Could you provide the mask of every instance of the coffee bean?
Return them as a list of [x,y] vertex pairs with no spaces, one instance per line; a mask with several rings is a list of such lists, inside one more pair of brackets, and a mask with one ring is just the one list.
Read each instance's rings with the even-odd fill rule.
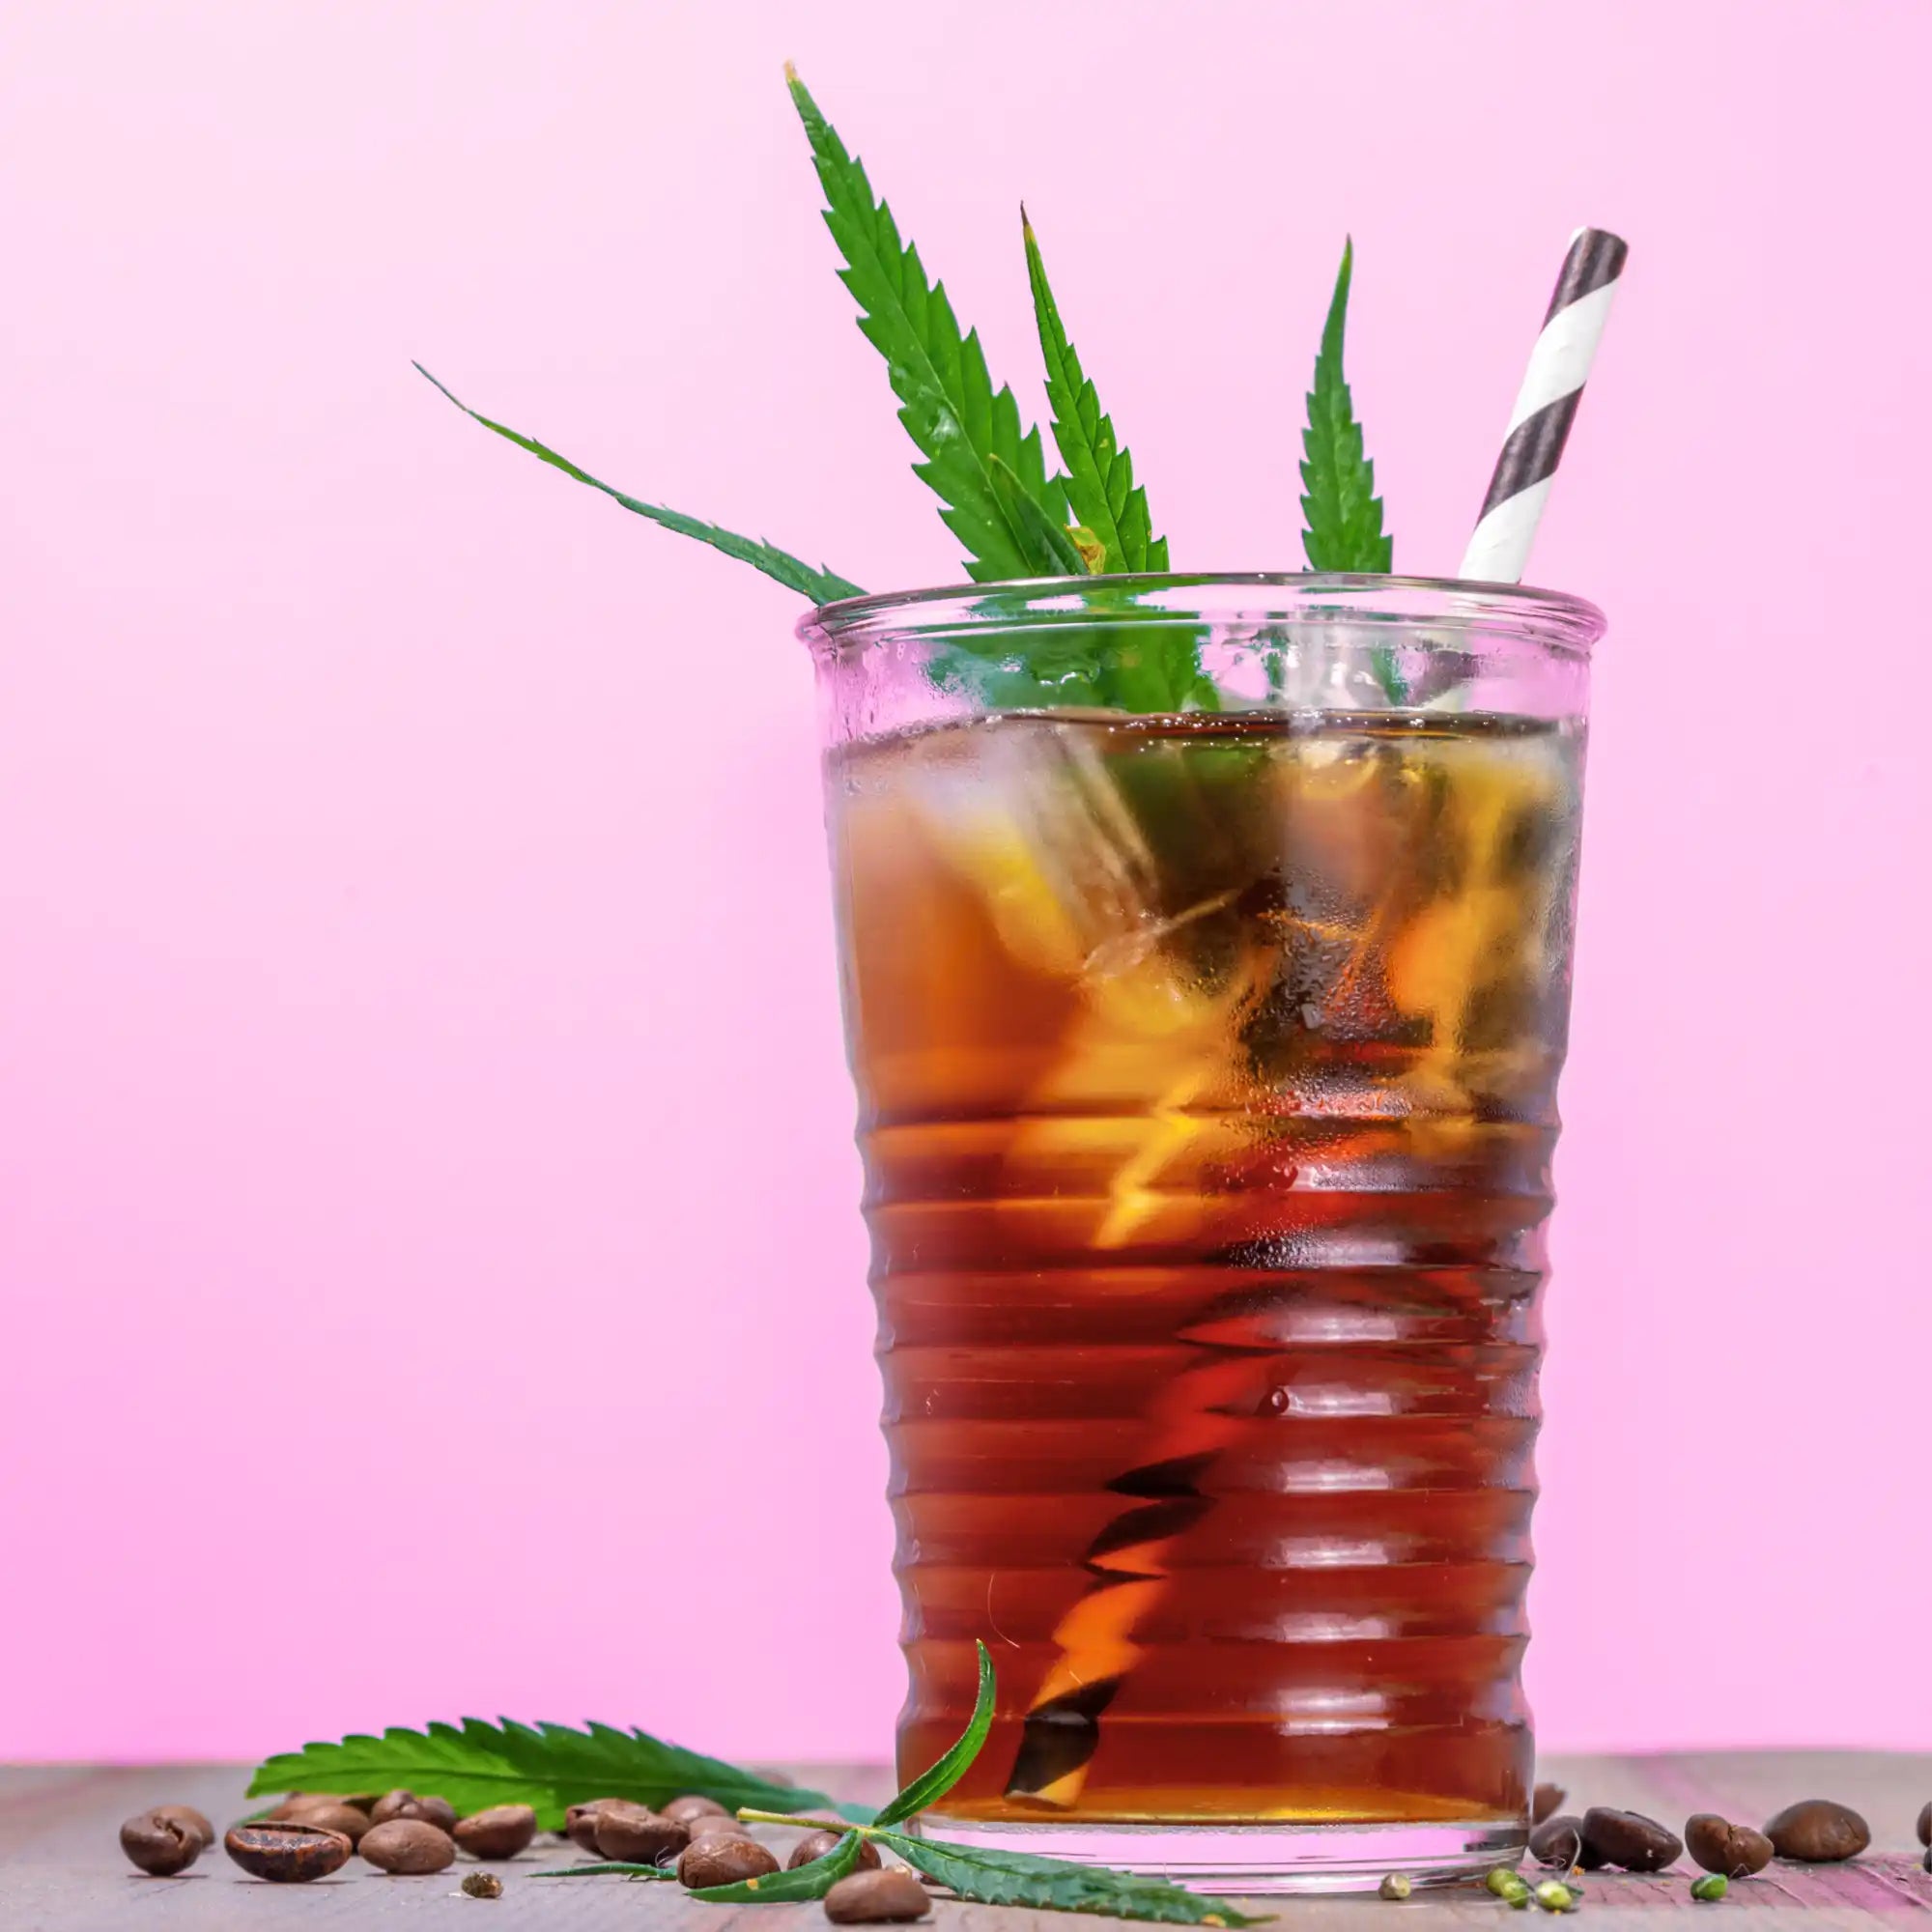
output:
[[517,1856],[532,1842],[536,1830],[536,1813],[528,1804],[508,1804],[490,1807],[458,1820],[451,1834],[458,1848],[480,1860],[503,1860]]
[[375,1800],[369,1815],[373,1823],[380,1824],[398,1819],[424,1819],[447,1834],[451,1832],[456,1821],[454,1809],[445,1799],[439,1796],[419,1796],[406,1789],[395,1789]]
[[1916,1826],[1917,1834],[1920,1844],[1932,1848],[1932,1803],[1928,1803],[1918,1813]]
[[1845,1805],[1823,1799],[1808,1799],[1785,1807],[1767,1822],[1764,1830],[1779,1858],[1810,1862],[1833,1862],[1850,1859],[1870,1845],[1870,1829],[1861,1816]]
[[693,1889],[738,1883],[778,1873],[780,1865],[770,1849],[747,1837],[708,1836],[691,1843],[678,1858],[676,1869],[679,1882]]
[[1691,1816],[1685,1827],[1684,1841],[1692,1861],[1708,1872],[1731,1878],[1747,1877],[1763,1869],[1775,1854],[1771,1839],[1751,1828],[1733,1825],[1717,1814],[1702,1813]]
[[212,1848],[216,1841],[216,1834],[211,1821],[195,1806],[177,1804],[165,1804],[153,1808],[152,1815],[158,1818],[177,1822],[193,1832],[200,1840],[202,1849]]
[[381,1870],[391,1874],[415,1875],[439,1872],[454,1862],[456,1852],[451,1836],[425,1818],[394,1817],[371,1827],[357,1847],[363,1859]]
[[[787,1868],[795,1869],[827,1855],[835,1849],[844,1834],[823,1830],[810,1832],[794,1846],[787,1860]],[[856,1868],[878,1869],[881,1865],[881,1859],[875,1845],[868,1839],[861,1839]]]
[[502,1880],[494,1873],[482,1871],[471,1871],[463,1878],[460,1889],[465,1895],[479,1898],[494,1899],[501,1896],[503,1889]]
[[1534,1789],[1531,1813],[1532,1824],[1540,1825],[1559,1811],[1567,1796],[1564,1789],[1552,1783],[1538,1783]]
[[696,1793],[677,1797],[662,1807],[662,1816],[691,1826],[702,1817],[717,1817],[729,1818],[733,1816],[729,1808],[710,1798]]
[[1582,1831],[1585,1851],[1594,1851],[1602,1861],[1635,1872],[1660,1871],[1677,1859],[1684,1849],[1682,1841],[1663,1825],[1642,1814],[1606,1807],[1590,1807],[1583,1816]]
[[267,1822],[231,1827],[223,1841],[228,1855],[248,1875],[274,1883],[307,1882],[336,1871],[349,1860],[354,1848],[347,1834],[298,1822]]
[[1548,1867],[1566,1869],[1577,1863],[1582,1848],[1582,1822],[1577,1816],[1558,1813],[1548,1818],[1534,1828],[1528,1836],[1528,1851],[1537,1863]]
[[688,1844],[691,1834],[685,1825],[669,1819],[644,1805],[622,1800],[606,1800],[595,1813],[593,1847],[604,1859],[658,1864],[669,1863]]
[[120,1843],[125,1855],[139,1869],[154,1876],[173,1876],[195,1862],[204,1845],[196,1829],[179,1818],[165,1816],[160,1810],[152,1810],[128,1819],[120,1827]]
[[596,1853],[595,1827],[597,1814],[606,1804],[626,1802],[603,1797],[567,1807],[564,1833],[570,1840],[585,1851]]
[[686,1827],[692,1843],[706,1837],[730,1836],[751,1837],[754,1835],[749,1827],[729,1816],[702,1815],[690,1821]]
[[930,1899],[923,1888],[910,1871],[898,1867],[855,1873],[837,1882],[824,1896],[825,1916],[837,1923],[906,1922],[924,1918],[930,1910]]
[[370,1828],[371,1820],[366,1813],[338,1800],[317,1798],[286,1822],[302,1824],[339,1833],[348,1837],[353,1845],[358,1844],[362,1836]]

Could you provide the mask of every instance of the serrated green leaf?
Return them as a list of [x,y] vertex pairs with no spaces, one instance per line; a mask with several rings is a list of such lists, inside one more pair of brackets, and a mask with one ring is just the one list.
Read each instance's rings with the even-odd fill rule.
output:
[[1056,523],[1063,507],[1063,487],[1046,476],[1038,429],[1021,432],[1017,404],[1007,385],[994,392],[977,329],[962,335],[943,284],[929,282],[915,245],[902,242],[891,211],[873,192],[863,164],[850,155],[793,70],[787,69],[788,87],[806,130],[827,204],[825,218],[845,265],[839,275],[861,307],[860,328],[886,358],[900,420],[925,460],[913,468],[943,502],[942,519],[968,551],[966,569],[977,582],[1034,575],[1023,541],[997,494],[988,461],[996,456],[1012,469],[1027,495]]
[[1105,545],[1105,559],[1096,569],[1109,573],[1165,571],[1168,567],[1166,539],[1152,539],[1145,490],[1134,483],[1131,456],[1119,443],[1109,416],[1101,410],[1094,384],[1087,378],[1065,327],[1047,278],[1036,234],[1022,208],[1023,236],[1039,338],[1046,370],[1046,391],[1054,412],[1051,429],[1066,469],[1065,491],[1073,515]]
[[674,1866],[661,1866],[633,1861],[604,1861],[564,1867],[543,1870],[527,1874],[533,1878],[572,1878],[591,1876],[619,1875],[632,1879],[658,1881],[674,1881],[676,1876]]
[[921,1872],[946,1886],[961,1898],[982,1903],[1104,1915],[1144,1921],[1239,1928],[1264,1922],[1265,1916],[1246,1915],[1227,1900],[1189,1891],[1165,1881],[1023,1853],[990,1850],[882,1830],[875,1836]]
[[547,1722],[533,1726],[507,1721],[495,1725],[471,1717],[457,1726],[432,1722],[422,1733],[393,1726],[379,1737],[356,1735],[269,1758],[253,1774],[247,1796],[288,1791],[349,1792],[408,1788],[442,1796],[461,1813],[505,1804],[529,1804],[543,1828],[557,1829],[568,1806],[601,1797],[620,1797],[656,1807],[684,1793],[707,1796],[733,1808],[751,1806],[787,1814],[833,1807],[863,1822],[872,1815],[861,1807],[842,1807],[825,1794],[779,1784],[731,1764],[682,1748],[639,1731],[594,1724],[582,1731]]
[[930,1807],[964,1776],[983,1747],[993,1721],[996,1693],[995,1673],[989,1651],[982,1640],[977,1640],[978,1681],[975,1705],[961,1737],[923,1774],[909,1783],[876,1814],[875,1825],[894,1825]]
[[412,365],[461,411],[476,422],[577,480],[608,496],[628,510],[753,566],[767,576],[819,604],[865,594],[859,585],[821,567],[815,568],[763,541],[747,538],[675,511],[639,499],[601,481],[560,454],[465,405],[419,362]]
[[705,1903],[769,1903],[817,1899],[823,1896],[837,1881],[851,1872],[859,1859],[863,1843],[859,1834],[847,1833],[832,1851],[799,1867],[727,1885],[692,1889],[690,1897]]
[[1306,460],[1302,465],[1305,554],[1312,570],[1327,572],[1388,573],[1392,564],[1392,541],[1382,530],[1383,505],[1375,493],[1373,463],[1365,457],[1363,437],[1344,372],[1344,337],[1352,269],[1352,241],[1346,244],[1317,358],[1313,389],[1307,396],[1309,422],[1303,438]]
[[987,460],[996,495],[1011,526],[1028,577],[1087,576],[1087,564],[1069,531],[1054,523],[1026,493],[1010,468],[997,456]]

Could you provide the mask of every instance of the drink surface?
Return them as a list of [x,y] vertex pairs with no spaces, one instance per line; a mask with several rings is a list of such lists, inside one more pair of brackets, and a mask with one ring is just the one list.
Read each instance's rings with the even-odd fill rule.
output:
[[922,1770],[958,1734],[972,1703],[975,1637],[991,1646],[1002,1687],[995,1732],[945,1812],[981,1821],[1464,1821],[1520,1816],[1532,1759],[1520,1681],[1554,1088],[1565,1043],[1581,746],[1576,728],[1497,717],[1383,713],[1139,718],[1013,713],[862,742],[833,753],[828,778],[846,1010],[859,1100],[910,1690],[899,1732],[900,1772]]

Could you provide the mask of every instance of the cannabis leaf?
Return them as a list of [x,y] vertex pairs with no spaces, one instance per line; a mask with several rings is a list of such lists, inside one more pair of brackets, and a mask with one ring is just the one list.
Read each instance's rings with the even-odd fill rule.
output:
[[985,1643],[977,1642],[979,1675],[975,1705],[964,1733],[930,1768],[904,1787],[871,1821],[880,1826],[895,1825],[928,1807],[953,1788],[977,1758],[991,1728],[995,1707],[996,1687],[994,1667]]
[[860,586],[834,573],[810,565],[760,540],[747,538],[669,509],[642,501],[602,482],[560,454],[465,405],[419,362],[414,365],[446,398],[475,421],[581,482],[606,494],[627,509],[686,536],[692,537],[755,568],[818,604],[864,594]]
[[442,1795],[460,1814],[497,1804],[528,1803],[545,1828],[560,1827],[567,1806],[601,1797],[619,1797],[655,1806],[686,1793],[705,1796],[734,1808],[754,1805],[777,1814],[837,1807],[854,1819],[870,1819],[867,1809],[839,1807],[823,1793],[778,1784],[732,1765],[661,1741],[643,1732],[592,1723],[583,1731],[550,1723],[527,1725],[503,1719],[497,1726],[471,1717],[457,1726],[433,1722],[422,1733],[393,1726],[380,1736],[353,1735],[337,1743],[311,1743],[298,1751],[270,1757],[254,1773],[247,1795],[291,1791],[342,1792],[410,1788]]
[[732,1884],[693,1889],[691,1896],[703,1902],[734,1903],[780,1902],[821,1898],[837,1881],[850,1873],[858,1862],[863,1841],[857,1833],[847,1834],[831,1851],[802,1866]]
[[1096,1914],[1155,1922],[1238,1928],[1264,1922],[1264,1918],[1243,1914],[1229,1901],[1184,1889],[1162,1880],[1023,1853],[988,1850],[888,1831],[869,1833],[922,1873],[950,1888],[958,1897],[983,1903]]
[[1100,407],[1094,383],[1085,376],[1076,352],[1065,331],[1046,275],[1036,234],[1022,207],[1023,234],[1038,333],[1046,367],[1046,391],[1054,412],[1052,433],[1067,470],[1065,492],[1075,517],[1105,546],[1104,561],[1094,566],[1095,572],[1164,572],[1168,567],[1166,539],[1153,539],[1144,488],[1134,485],[1131,456],[1119,445],[1111,420]]
[[978,582],[1037,575],[1024,536],[1002,500],[990,468],[993,457],[1007,464],[1035,503],[1058,524],[1063,487],[1046,476],[1038,430],[1021,433],[1017,405],[1009,386],[994,392],[977,329],[962,335],[943,285],[929,282],[915,244],[903,243],[885,202],[875,199],[864,167],[846,149],[796,73],[787,66],[787,83],[805,128],[828,206],[824,216],[845,264],[839,275],[861,306],[860,328],[886,358],[902,423],[926,461],[913,468],[946,505],[941,519],[968,549],[967,572]]
[[1088,565],[1070,530],[1056,524],[1025,491],[1016,475],[1001,458],[988,458],[988,467],[998,500],[1013,531],[1030,577],[1079,576],[1088,574]]
[[1344,335],[1352,267],[1352,240],[1345,247],[1316,363],[1314,388],[1308,395],[1309,423],[1303,439],[1306,458],[1300,469],[1306,494],[1300,500],[1307,526],[1302,539],[1308,563],[1315,571],[1386,573],[1391,569],[1392,541],[1382,530],[1383,505],[1375,493],[1373,463],[1365,457],[1362,430],[1354,416],[1350,393],[1344,375]]

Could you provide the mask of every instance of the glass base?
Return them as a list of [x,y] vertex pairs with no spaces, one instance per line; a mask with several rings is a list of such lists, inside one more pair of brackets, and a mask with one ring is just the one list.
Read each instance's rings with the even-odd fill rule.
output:
[[1398,1824],[994,1824],[927,1813],[922,1821],[935,1837],[993,1850],[1029,1853],[1162,1877],[1192,1889],[1233,1896],[1373,1890],[1389,1873],[1401,1873],[1419,1889],[1474,1881],[1498,1864],[1516,1865],[1525,1849],[1527,1828],[1520,1821]]

